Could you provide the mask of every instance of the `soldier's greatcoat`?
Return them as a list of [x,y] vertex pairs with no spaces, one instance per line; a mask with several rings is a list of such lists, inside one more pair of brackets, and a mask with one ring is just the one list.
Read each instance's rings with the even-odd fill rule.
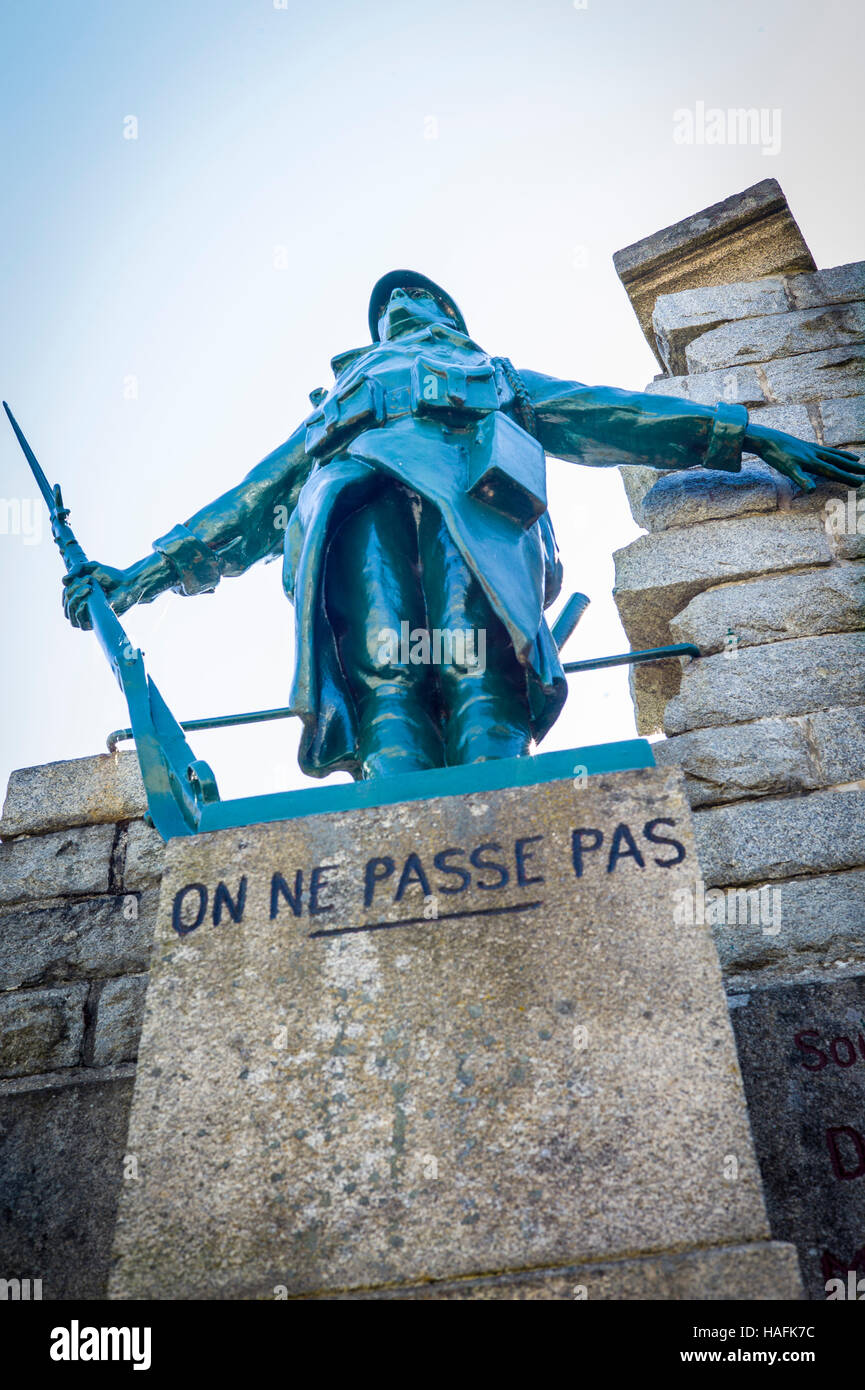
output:
[[[296,611],[297,657],[290,703],[305,721],[300,763],[306,771],[321,774],[356,762],[352,707],[321,601],[325,552],[339,521],[374,495],[388,478],[397,480],[439,509],[457,548],[484,591],[492,612],[501,620],[525,669],[533,736],[539,740],[556,719],[566,694],[565,679],[543,610],[557,596],[562,578],[547,510],[528,526],[467,489],[478,426],[491,412],[512,410],[514,396],[501,370],[469,338],[437,324],[363,352],[340,371],[334,387],[307,422],[306,448],[315,462],[290,521],[285,540],[283,579]],[[539,444],[509,417],[506,425],[512,472],[524,453],[528,474],[544,456]]]

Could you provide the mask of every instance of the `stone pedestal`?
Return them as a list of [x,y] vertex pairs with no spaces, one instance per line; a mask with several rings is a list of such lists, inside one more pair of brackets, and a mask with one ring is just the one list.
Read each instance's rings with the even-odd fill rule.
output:
[[113,1298],[786,1298],[800,1296],[795,1252],[770,1240],[732,1035],[709,928],[677,924],[682,897],[698,877],[690,818],[678,771],[648,769],[421,799],[209,834],[168,845],[132,1113],[111,1286]]

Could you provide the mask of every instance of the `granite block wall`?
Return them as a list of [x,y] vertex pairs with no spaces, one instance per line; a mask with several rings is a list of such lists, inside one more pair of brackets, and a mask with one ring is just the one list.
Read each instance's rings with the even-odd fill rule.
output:
[[11,775],[0,830],[0,1262],[2,1277],[40,1280],[43,1299],[104,1295],[120,1181],[124,1180],[124,1147],[158,894],[162,842],[143,820],[146,805],[135,753],[118,753],[25,769]]
[[[693,900],[714,933],[725,975],[774,1237],[796,1242],[810,1296],[825,1297],[826,1279],[865,1260],[865,495],[829,482],[804,495],[756,457],[746,457],[741,472],[622,470],[632,512],[647,533],[616,555],[616,602],[633,648],[692,641],[704,653],[699,659],[633,668],[632,686],[640,732],[654,738],[656,760],[682,769],[694,814],[702,872]],[[751,421],[865,455],[865,263],[804,272],[786,264],[802,233],[772,193],[776,265],[769,262],[760,220],[736,223],[733,199],[695,220],[702,238],[709,222],[711,253],[701,274],[699,236],[686,240],[690,221],[628,249],[629,292],[663,370],[645,389],[710,404],[723,400],[746,405]],[[657,258],[672,240],[688,263],[688,283],[652,299],[649,332],[646,287],[634,298],[641,264],[651,291]],[[736,229],[729,284],[724,282],[724,248],[731,220]],[[747,209],[756,189],[740,195]]]

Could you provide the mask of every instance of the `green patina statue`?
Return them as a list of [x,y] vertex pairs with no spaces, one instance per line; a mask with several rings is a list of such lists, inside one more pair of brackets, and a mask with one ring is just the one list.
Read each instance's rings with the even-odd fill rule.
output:
[[694,467],[737,472],[743,451],[753,452],[806,491],[821,477],[859,487],[865,468],[854,456],[751,423],[743,405],[712,406],[516,371],[507,359],[489,357],[472,339],[451,296],[421,274],[397,270],[379,280],[368,310],[372,344],[333,358],[334,386],[311,393],[314,410],[286,442],[255,467],[240,484],[155,542],[153,554],[124,570],[89,562],[77,564],[65,578],[65,610],[75,626],[90,627],[88,602],[95,579],[117,614],[171,589],[185,595],[211,591],[221,579],[283,552],[283,587],[296,608],[297,655],[290,706],[304,723],[299,759],[304,772],[319,778],[341,768],[359,779],[525,754],[551,728],[566,698],[565,677],[544,612],[560,591],[561,570],[545,496],[545,454],[596,467],[638,463],[666,471]]

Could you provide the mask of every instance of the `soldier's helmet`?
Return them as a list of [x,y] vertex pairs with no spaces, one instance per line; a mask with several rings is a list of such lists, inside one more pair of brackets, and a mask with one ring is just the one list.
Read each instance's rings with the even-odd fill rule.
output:
[[461,312],[452,297],[441,287],[424,275],[409,270],[399,269],[387,273],[378,280],[373,288],[370,300],[368,320],[371,337],[374,342],[379,340],[379,320],[393,291],[398,288],[407,290],[420,289],[430,294],[453,321],[458,331],[468,336],[468,330]]

